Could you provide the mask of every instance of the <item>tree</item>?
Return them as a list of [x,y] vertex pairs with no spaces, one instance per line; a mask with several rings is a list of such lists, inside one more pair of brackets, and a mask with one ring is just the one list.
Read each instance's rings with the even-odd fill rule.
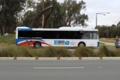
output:
[[83,1],[80,1],[78,4],[76,0],[65,0],[63,4],[62,5],[62,11],[64,11],[63,22],[64,26],[72,26],[70,25],[77,26],[87,26],[87,23],[86,25],[85,20],[88,20],[88,16],[84,14],[81,14],[81,10],[85,10],[86,8],[85,4],[87,4]]
[[120,20],[117,25],[117,27],[120,27]]
[[[79,26],[77,25],[82,26],[80,25],[84,26],[88,25],[85,23],[85,20],[88,20],[88,16],[84,14],[81,14],[80,11],[85,9],[86,8],[85,3],[86,2],[81,1],[78,3],[74,0],[75,1],[71,0],[67,0],[69,1],[66,0],[66,4],[67,3],[66,5],[65,2],[61,4],[58,2],[56,1],[58,0],[44,0],[44,8],[48,7],[49,6],[53,6],[54,8],[54,9],[48,20],[47,25],[46,27],[49,28],[57,28],[63,26],[70,26],[72,25],[77,26],[75,25]],[[26,16],[23,21],[25,26],[27,25],[28,26],[27,22],[26,24],[27,20],[29,21],[30,21],[32,20],[28,20],[28,19],[32,19],[28,17],[31,16],[33,18],[34,17],[43,10],[43,3],[41,2],[42,0],[36,3],[36,7],[34,7],[32,12],[29,11],[23,16]],[[40,19],[38,25],[35,27],[42,27],[43,19]],[[50,11],[50,10],[45,13],[44,14],[44,19],[46,18]],[[31,14],[33,11],[34,15],[30,14],[28,14],[28,13],[30,12]],[[32,22],[28,22],[30,23]]]
[[36,14],[36,13],[30,10],[29,10],[24,14],[24,18],[22,18],[23,22],[23,25],[28,26],[29,26],[32,21],[34,18]]
[[4,35],[4,30],[7,30],[12,31],[14,31],[9,29],[13,29],[17,26],[18,20],[18,14],[23,8],[25,4],[23,4],[27,1],[25,0],[1,0],[2,10],[0,13],[0,27],[1,35]]
[[[50,14],[50,18],[48,20],[46,27],[49,28],[54,28],[52,27],[56,28],[60,27],[60,21],[62,20],[63,12],[61,10],[61,5],[56,1],[58,0],[45,0],[44,3],[45,5],[44,6],[45,8],[49,6],[53,6],[54,8],[54,9],[51,15]],[[28,26],[27,22],[28,20],[29,25],[32,21],[30,20],[34,19],[35,16],[43,10],[42,6],[42,2],[38,2],[40,3],[37,3],[37,6],[32,10],[34,11],[30,11],[26,12],[27,13],[23,16],[25,16],[23,21],[25,26]],[[42,17],[39,21],[37,26],[35,27],[42,27]],[[45,18],[44,16],[45,20],[48,15],[50,11],[51,10],[47,11],[46,13],[44,13]],[[31,19],[30,17],[31,15]],[[31,14],[32,13],[34,14]]]
[[118,31],[119,33],[118,28],[117,26],[113,24],[114,25],[108,26],[104,25],[100,26],[98,24],[97,28],[99,32],[99,37],[102,38],[100,37],[107,38],[116,38],[114,37],[118,36]]

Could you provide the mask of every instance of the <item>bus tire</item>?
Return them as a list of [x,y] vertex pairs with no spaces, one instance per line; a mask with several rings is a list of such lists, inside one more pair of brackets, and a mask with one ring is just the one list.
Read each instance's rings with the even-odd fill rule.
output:
[[78,47],[85,47],[87,45],[83,42],[80,42],[78,45]]
[[34,45],[35,48],[37,48],[41,47],[41,43],[39,42],[35,42]]

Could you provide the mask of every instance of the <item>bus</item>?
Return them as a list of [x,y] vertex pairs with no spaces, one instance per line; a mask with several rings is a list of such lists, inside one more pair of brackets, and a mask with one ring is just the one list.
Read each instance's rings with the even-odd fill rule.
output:
[[82,46],[91,47],[95,47],[99,46],[99,40],[98,29],[91,29],[76,27],[68,27],[52,28],[37,28],[21,27],[17,27],[16,30],[16,45],[19,46],[25,45],[26,46],[32,46],[38,48],[42,46],[53,46],[68,47],[75,47]]

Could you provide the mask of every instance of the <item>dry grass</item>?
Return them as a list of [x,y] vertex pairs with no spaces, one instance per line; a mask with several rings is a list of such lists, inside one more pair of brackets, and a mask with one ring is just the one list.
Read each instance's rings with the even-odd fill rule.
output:
[[52,46],[37,49],[31,48],[33,47],[19,46],[7,46],[9,47],[5,47],[1,49],[0,50],[0,57],[59,57],[57,56],[62,57],[73,57],[71,56],[76,57],[120,57],[120,49],[110,50],[105,46],[100,46],[99,51],[96,53],[94,52],[92,48],[82,47],[80,47],[76,48],[74,52],[72,54],[67,48],[57,47],[50,47]]
[[0,49],[0,57],[57,57],[55,56],[69,57],[71,56],[71,53],[68,49],[64,48],[57,48],[49,46],[49,47],[42,48],[36,49],[31,48],[33,47],[19,46],[10,46],[6,47],[2,49]]
[[73,54],[74,56],[81,57],[96,57],[96,55],[93,50],[93,49],[85,47],[80,47],[76,48],[76,49]]

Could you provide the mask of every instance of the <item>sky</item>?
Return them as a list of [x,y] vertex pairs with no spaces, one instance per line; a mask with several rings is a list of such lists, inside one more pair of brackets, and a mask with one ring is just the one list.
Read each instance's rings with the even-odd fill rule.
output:
[[[97,25],[104,25],[111,26],[113,24],[117,25],[117,24],[120,20],[120,0],[84,0],[82,1],[86,2],[86,8],[87,10],[86,11],[82,11],[82,13],[84,13],[88,15],[89,19],[86,23],[87,23],[89,28],[95,28],[96,24],[96,13],[104,13],[104,11],[106,15],[98,14],[97,15]],[[59,2],[64,2],[64,0],[56,0]],[[78,2],[82,0],[77,0],[77,2]],[[108,14],[105,12],[109,12],[109,14]]]

